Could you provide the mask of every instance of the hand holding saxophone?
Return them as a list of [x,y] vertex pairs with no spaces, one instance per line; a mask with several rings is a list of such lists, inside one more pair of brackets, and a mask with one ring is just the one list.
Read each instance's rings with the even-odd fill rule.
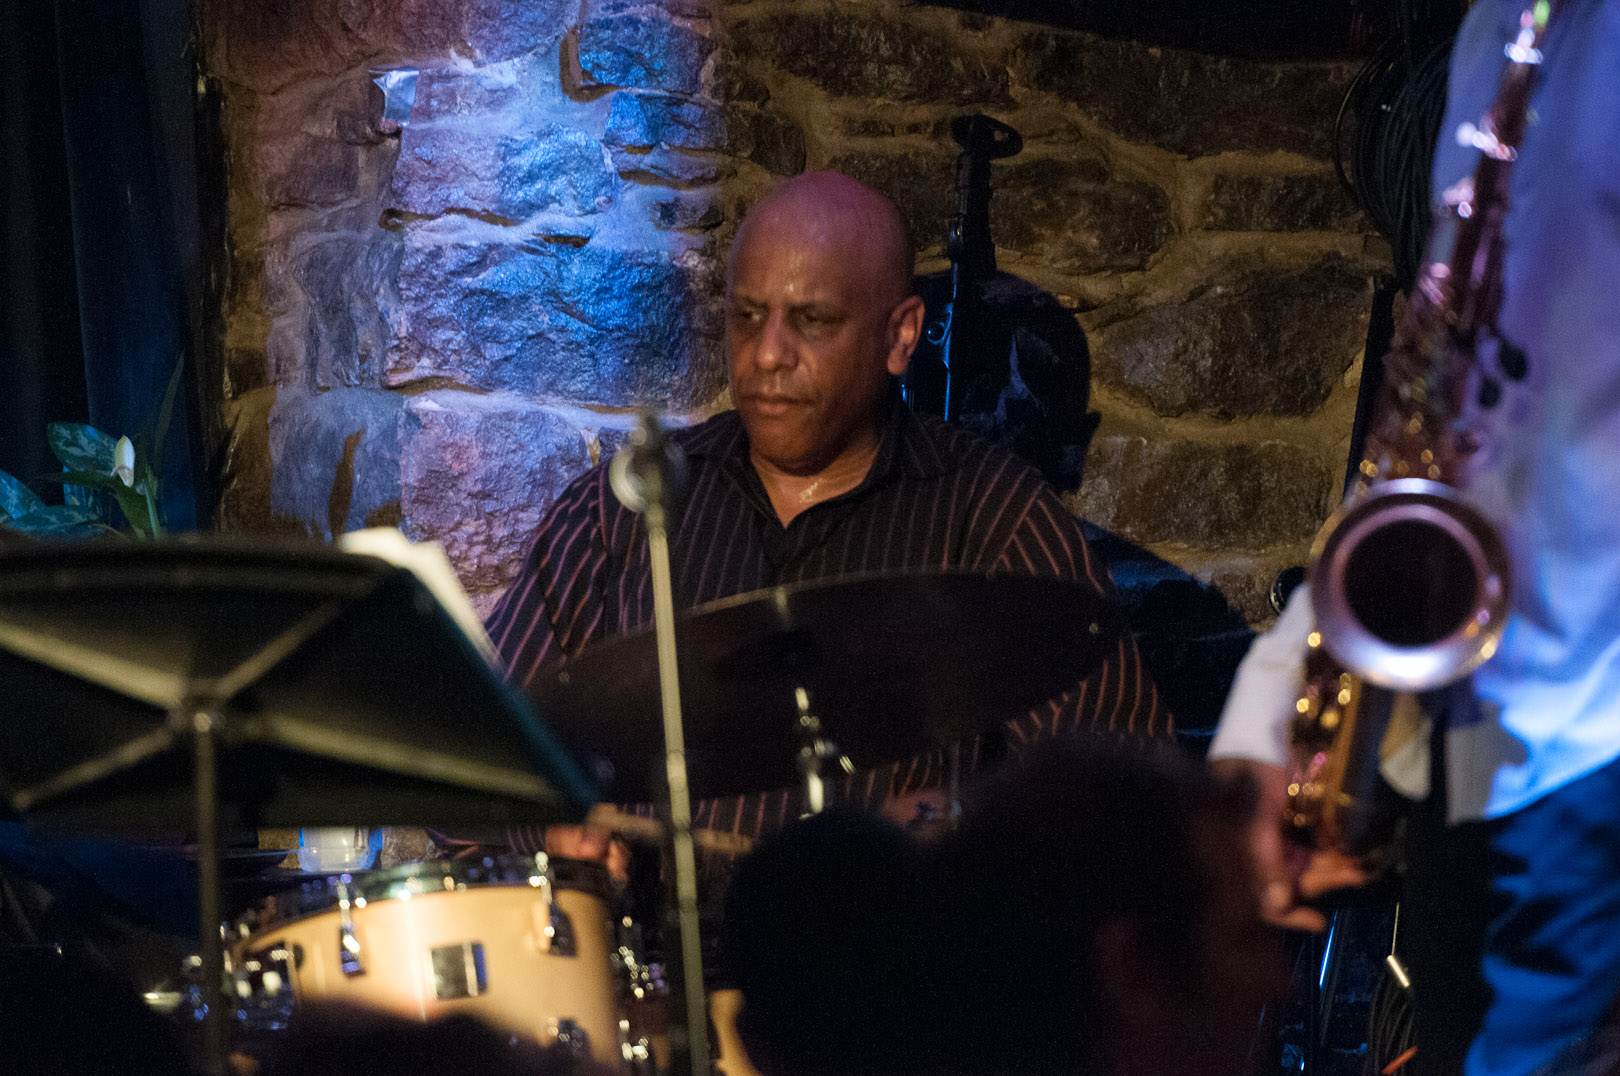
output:
[[1283,929],[1320,931],[1326,928],[1326,916],[1310,903],[1334,891],[1364,886],[1373,876],[1359,861],[1335,850],[1309,849],[1287,839],[1277,821],[1287,807],[1285,768],[1252,759],[1224,758],[1212,762],[1212,770],[1218,780],[1250,783],[1258,799],[1248,828],[1248,846],[1260,888],[1258,903],[1263,920]]

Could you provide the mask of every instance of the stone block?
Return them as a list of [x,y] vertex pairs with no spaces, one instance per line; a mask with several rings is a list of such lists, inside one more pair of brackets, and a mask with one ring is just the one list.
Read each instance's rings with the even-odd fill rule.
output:
[[208,52],[216,68],[230,80],[262,93],[270,93],[314,75],[334,75],[375,56],[410,56],[419,60],[460,54],[481,63],[500,61],[556,44],[579,9],[575,0],[221,0],[204,11],[213,45]]
[[[500,61],[539,49],[554,46],[567,30],[578,9],[574,0],[464,0],[462,30],[464,38],[475,58],[483,62]],[[418,0],[425,6],[442,4],[444,0]]]
[[716,53],[713,80],[713,95],[717,100],[731,104],[762,104],[770,99],[771,93],[764,81],[746,69],[744,57],[740,55],[728,44],[722,44]]
[[685,407],[708,398],[714,390],[720,328],[705,306],[694,301],[706,285],[703,272],[675,263],[667,252],[617,249],[592,242],[579,247],[542,242],[508,247],[425,245],[408,238],[400,274],[401,324],[385,381],[393,386],[427,378],[446,378],[471,388],[513,391],[537,397],[619,406],[649,403]]
[[498,144],[500,164],[497,174],[498,186],[491,208],[498,215],[519,221],[541,211],[551,210],[581,216],[597,213],[611,206],[616,186],[600,143],[589,134],[574,127],[550,125],[525,138],[502,138]]
[[378,385],[389,342],[389,329],[381,311],[385,296],[392,291],[397,277],[401,245],[395,236],[380,231],[368,236],[340,236],[305,247],[293,262],[292,273],[306,299],[303,351],[298,365],[318,388]]
[[270,208],[297,206],[333,206],[356,196],[361,186],[360,149],[335,137],[316,136],[297,131],[283,132],[267,131],[257,150],[264,204]]
[[557,43],[577,8],[570,0],[339,0],[336,6],[343,27],[372,52],[425,56],[463,54],[479,62],[500,61]]
[[655,228],[668,231],[706,231],[719,225],[723,221],[724,211],[720,200],[714,191],[681,192],[669,198],[654,201],[649,208],[649,216]]
[[1336,476],[1322,460],[1298,446],[1275,442],[1219,444],[1119,435],[1095,437],[1087,460],[1084,483],[1070,504],[1079,515],[1129,541],[1142,544],[1177,543],[1212,549],[1255,549],[1282,542],[1304,540],[1314,533],[1330,509]]
[[[274,388],[254,387],[226,400],[223,409],[226,443],[225,483],[221,493],[217,521],[223,533],[257,535],[274,533],[270,503],[271,472],[269,442],[269,415],[278,393]],[[291,533],[303,533],[303,528],[289,528]]]
[[1321,62],[1258,62],[1053,31],[1033,31],[1026,36],[1013,58],[1019,84],[1074,103],[1122,137],[1194,157],[1229,151],[1265,152],[1283,150],[1328,159],[1334,115],[1356,68],[1354,64]]
[[694,95],[701,87],[701,72],[714,44],[696,31],[661,17],[638,13],[616,13],[596,16],[581,23],[577,30],[577,61],[586,86],[639,88]]
[[827,162],[827,167],[846,174],[871,186],[897,202],[915,251],[944,247],[955,205],[954,184],[955,152],[941,148],[922,150],[916,149],[886,154],[858,152],[839,155]]
[[1288,232],[1317,230],[1347,232],[1367,229],[1367,221],[1349,195],[1344,191],[1332,170],[1301,173],[1216,174],[1213,178],[1200,215],[1200,226],[1214,230]]
[[719,157],[688,153],[663,147],[655,147],[648,150],[617,148],[611,150],[612,161],[619,176],[629,181],[651,185],[687,188],[711,184],[720,179],[726,172],[726,162]]
[[1073,274],[1141,268],[1172,232],[1170,200],[1162,189],[1151,183],[1111,179],[1105,166],[1099,160],[1078,156],[1061,158],[1036,158],[1012,162],[996,167],[992,200],[992,233],[998,247],[1033,257],[1056,271]]
[[1182,301],[1163,303],[1091,333],[1095,376],[1167,417],[1196,412],[1224,418],[1265,415],[1304,416],[1323,406],[1364,342],[1370,290],[1369,274],[1332,255],[1306,267],[1233,263],[1217,264],[1201,274],[1205,281]]
[[332,119],[332,131],[341,141],[360,146],[375,145],[389,136],[381,126],[384,99],[381,89],[372,82],[372,76],[368,73],[345,79],[342,84],[325,97]]
[[421,70],[411,120],[417,125],[451,117],[464,121],[501,111],[522,102],[529,88],[517,74],[515,62],[468,70],[458,66]]
[[493,214],[516,222],[546,210],[581,216],[597,213],[612,204],[616,182],[600,142],[586,132],[570,126],[546,125],[524,138],[455,126],[406,128],[393,179],[392,208],[431,217],[452,210]]
[[402,471],[402,528],[411,539],[441,543],[469,591],[486,591],[509,585],[520,567],[522,554],[547,508],[568,481],[591,466],[584,433],[551,411],[507,396],[485,396],[449,391],[434,391],[410,398],[405,407]]
[[394,393],[361,389],[343,389],[311,394],[283,389],[278,391],[268,417],[271,515],[295,523],[322,539],[360,527],[396,511],[401,495],[402,422],[404,398]]
[[791,176],[803,172],[806,162],[806,148],[803,130],[796,122],[770,111],[743,106],[734,106],[727,109],[728,152],[754,162],[774,175]]
[[911,103],[944,103],[960,106],[1010,103],[1009,71],[1000,58],[981,53],[967,34],[949,34],[899,18],[834,10],[817,12],[781,12],[736,21],[730,28],[731,47],[738,55],[762,61],[815,84],[822,91],[837,98],[875,98]]
[[269,93],[313,75],[333,75],[359,62],[363,49],[346,31],[332,0],[221,0],[202,9],[212,44],[207,51],[212,67],[226,79],[260,93]]
[[677,149],[714,151],[723,147],[726,140],[726,117],[714,106],[665,94],[649,94],[621,91],[614,94],[603,142],[611,148],[650,149],[657,146]]

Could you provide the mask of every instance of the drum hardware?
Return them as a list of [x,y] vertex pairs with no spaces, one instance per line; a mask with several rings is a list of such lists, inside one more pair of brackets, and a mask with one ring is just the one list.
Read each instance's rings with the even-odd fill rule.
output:
[[678,963],[683,988],[679,996],[684,1019],[671,1044],[671,1068],[676,1076],[707,1076],[711,1068],[704,1000],[695,859],[682,706],[668,524],[686,470],[680,448],[664,435],[655,412],[648,410],[610,464],[611,489],[625,506],[643,517],[648,535],[650,571],[654,603],[654,640],[665,766],[664,774],[671,832],[670,851],[673,863]]
[[836,745],[823,735],[821,721],[810,712],[808,693],[800,686],[794,692],[798,712],[797,727],[801,742],[798,754],[798,770],[804,785],[806,812],[810,814],[818,813],[824,809],[826,802],[823,768],[829,758],[838,757],[847,772],[853,772],[853,767],[847,758],[838,756]]
[[355,933],[349,888],[351,877],[345,873],[340,879],[337,886],[338,912],[338,951],[342,973],[346,976],[356,976],[364,973],[359,941]]
[[550,1040],[552,1044],[559,1047],[572,1056],[587,1056],[590,1051],[590,1039],[584,1029],[574,1020],[567,1018],[553,1018],[550,1022]]
[[451,945],[432,947],[429,952],[434,988],[434,997],[441,1001],[483,995],[487,990],[487,981],[484,948],[482,942],[463,942]]
[[[995,721],[1013,718],[1069,689],[1114,650],[1123,624],[1101,596],[1075,583],[1033,577],[949,572],[860,577],[784,585],[708,603],[677,617],[681,646],[684,743],[691,787],[698,796],[715,797],[802,785],[799,690],[842,768],[866,769],[968,739]],[[658,767],[646,744],[660,742],[658,656],[653,632],[604,639],[533,681],[529,692],[561,741],[581,759],[602,759],[613,773],[604,792],[613,800],[649,802],[659,795]]]
[[544,851],[534,856],[535,872],[530,879],[530,884],[540,889],[547,919],[543,934],[547,941],[547,954],[557,957],[577,957],[577,945],[572,923],[567,914],[555,900],[550,858]]

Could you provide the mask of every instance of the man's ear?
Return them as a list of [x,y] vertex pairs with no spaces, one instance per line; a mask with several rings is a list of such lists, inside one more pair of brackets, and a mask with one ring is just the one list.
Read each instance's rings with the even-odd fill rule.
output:
[[887,371],[891,376],[899,377],[905,374],[912,354],[920,339],[925,309],[922,299],[912,294],[895,307],[889,316],[886,364]]

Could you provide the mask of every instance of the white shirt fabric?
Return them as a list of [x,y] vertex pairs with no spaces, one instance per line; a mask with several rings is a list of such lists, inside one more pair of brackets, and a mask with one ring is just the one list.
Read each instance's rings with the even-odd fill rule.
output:
[[[1499,527],[1513,567],[1512,609],[1498,653],[1474,675],[1483,718],[1470,726],[1447,729],[1449,812],[1453,820],[1501,816],[1620,757],[1620,1],[1566,0],[1554,17],[1532,99],[1532,122],[1512,175],[1499,323],[1502,337],[1526,352],[1529,374],[1522,382],[1503,381],[1503,400],[1487,413],[1486,450],[1463,483],[1467,496]],[[1298,662],[1285,674],[1283,654],[1302,655],[1310,617],[1302,595],[1245,659],[1211,748],[1211,757],[1250,757],[1281,764],[1299,681]],[[1522,0],[1479,0],[1466,18],[1454,48],[1447,112],[1431,175],[1436,196],[1477,169],[1477,150],[1459,145],[1453,134],[1464,122],[1477,123],[1498,91],[1505,45],[1516,33]],[[1438,237],[1431,253],[1448,256],[1450,235]]]

